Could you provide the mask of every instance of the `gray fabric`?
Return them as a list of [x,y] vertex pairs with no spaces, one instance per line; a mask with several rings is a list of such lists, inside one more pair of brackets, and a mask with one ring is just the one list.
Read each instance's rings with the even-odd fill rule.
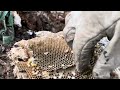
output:
[[[93,71],[93,76],[96,78],[110,78],[110,73],[113,69],[119,65],[119,60],[118,62],[120,49],[119,46],[119,27],[120,11],[74,11],[69,13],[68,18],[66,16],[66,25],[63,31],[64,33],[65,38],[68,43],[72,41],[74,42],[71,44],[73,48],[74,58],[76,62],[76,68],[78,72],[82,72],[88,67],[89,63],[89,62],[92,58],[92,56],[95,44],[102,38],[105,36],[108,36],[110,40],[111,40],[109,44],[105,49],[105,50],[101,55],[96,64]],[[105,56],[104,53],[107,53],[107,58],[109,57],[109,61]],[[106,60],[108,60],[107,65],[106,62],[105,64]],[[73,32],[74,30],[74,34],[72,34]],[[73,27],[75,28],[72,28]]]

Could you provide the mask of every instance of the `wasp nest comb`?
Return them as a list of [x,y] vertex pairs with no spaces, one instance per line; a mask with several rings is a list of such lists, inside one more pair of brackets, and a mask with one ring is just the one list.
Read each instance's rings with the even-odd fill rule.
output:
[[62,68],[64,69],[69,67],[74,66],[73,55],[73,53],[70,47],[69,47],[64,39],[63,34],[62,32],[57,33],[53,33],[46,31],[41,31],[35,34],[38,36],[34,38],[29,40],[22,40],[18,42],[15,43],[13,47],[13,49],[12,47],[9,53],[8,51],[8,55],[10,59],[13,59],[11,60],[15,62],[13,63],[19,63],[17,62],[22,61],[26,62],[27,60],[27,65],[30,66],[37,66],[41,69],[46,71],[50,71],[57,70]]

